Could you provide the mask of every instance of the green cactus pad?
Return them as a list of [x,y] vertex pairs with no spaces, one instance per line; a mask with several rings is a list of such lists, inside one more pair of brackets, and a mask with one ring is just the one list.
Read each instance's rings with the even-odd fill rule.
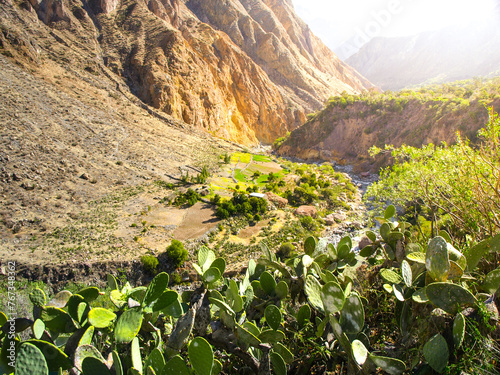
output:
[[209,301],[217,306],[222,310],[227,312],[229,314],[234,317],[236,315],[234,311],[227,303],[223,301],[213,297],[209,297]]
[[270,355],[270,359],[273,371],[274,374],[279,375],[286,375],[287,373],[286,363],[280,354],[276,352],[271,352]]
[[390,228],[389,224],[385,223],[384,222],[381,226],[379,231],[381,236],[383,239],[383,240],[387,242],[389,238],[389,233],[391,232],[391,228]]
[[487,274],[487,275],[482,286],[482,289],[487,292],[491,294],[496,293],[500,286],[500,268],[498,268]]
[[165,272],[161,272],[155,276],[151,282],[148,286],[145,293],[142,303],[143,306],[148,306],[157,299],[164,293],[167,288],[169,281],[169,275]]
[[423,353],[425,358],[427,362],[436,372],[441,373],[446,367],[448,363],[449,351],[447,343],[443,336],[439,334],[435,334],[424,346],[423,349]]
[[143,315],[142,313],[142,309],[138,308],[133,308],[124,312],[119,318],[115,326],[115,338],[118,343],[129,343],[136,336],[140,329],[142,322]]
[[266,330],[264,330],[260,333],[258,337],[262,342],[267,343],[273,343],[277,342],[282,341],[285,339],[285,335],[282,331],[270,329]]
[[334,245],[330,243],[327,246],[326,251],[330,258],[335,261],[336,259],[337,261],[337,251]]
[[155,312],[161,311],[178,300],[179,296],[177,292],[171,290],[167,290],[169,291],[165,291],[153,304],[152,307],[152,311]]
[[293,362],[294,358],[293,353],[286,347],[282,344],[278,342],[274,344],[273,345],[273,351],[277,353],[282,357],[286,364],[290,364]]
[[202,277],[204,282],[208,284],[214,283],[215,282],[219,280],[222,276],[220,271],[218,268],[212,267],[214,268],[209,268],[209,269],[205,271]]
[[191,374],[184,361],[179,355],[177,355],[173,357],[165,364],[160,374],[163,375],[173,375],[171,374],[180,375],[191,375]]
[[321,297],[324,309],[328,313],[334,314],[342,310],[345,300],[345,294],[343,290],[339,284],[333,281],[327,283],[322,287],[321,292]]
[[198,375],[211,375],[214,359],[213,351],[211,346],[203,337],[197,337],[193,339],[189,345],[188,350],[189,359],[193,368]]
[[271,328],[277,331],[281,324],[283,318],[280,309],[274,305],[268,305],[265,310],[264,314],[266,321]]
[[397,284],[393,284],[392,287],[393,290],[392,291],[396,297],[399,301],[404,302],[405,300],[404,295],[404,291],[401,286]]
[[361,299],[357,293],[353,292],[345,301],[344,305],[341,312],[340,322],[343,332],[350,334],[355,334],[361,331],[364,325],[365,316],[364,311],[363,305]]
[[119,289],[119,286],[117,280],[113,275],[109,274],[107,274],[107,284],[109,289],[111,290],[115,290]]
[[79,341],[78,346],[86,345],[90,345],[92,341],[95,329],[93,326],[89,326],[85,331]]
[[306,322],[310,320],[311,316],[311,309],[309,305],[305,304],[306,305],[301,306],[298,312],[297,313],[297,321],[299,328],[303,328],[306,323]]
[[82,362],[81,369],[82,367],[82,375],[111,375],[111,373],[108,368],[104,362],[96,358],[92,357],[86,357]]
[[23,343],[20,347],[16,357],[15,374],[20,375],[48,375],[49,373],[48,367],[45,358],[40,349],[33,345],[29,343]]
[[458,313],[455,318],[454,320],[453,329],[453,342],[454,340],[455,349],[459,349],[463,342],[465,334],[466,322],[464,315],[462,313]]
[[[256,331],[253,327],[249,327],[249,325],[245,324],[245,327],[239,326],[241,325],[236,325],[236,334],[238,338],[240,341],[245,343],[250,346],[257,347],[260,345],[261,341],[257,336],[261,334],[256,326],[257,330]],[[244,322],[247,323],[249,322]]]
[[262,288],[267,294],[271,296],[274,295],[276,286],[277,285],[275,280],[273,276],[267,271],[266,271],[261,274],[260,279],[260,284]]
[[83,289],[79,291],[78,292],[77,294],[83,297],[86,302],[89,303],[97,299],[100,293],[99,289],[96,287],[89,287]]
[[124,375],[124,373],[120,357],[116,350],[113,350],[112,353],[113,365],[115,370],[115,374],[118,375]]
[[47,307],[41,311],[41,318],[44,322],[47,328],[54,331],[62,333],[68,333],[73,332],[77,329],[72,319],[68,313],[61,309],[56,307]]
[[146,360],[145,364],[145,368],[152,367],[156,374],[159,374],[161,370],[165,365],[165,360],[163,355],[161,351],[157,348],[156,348],[151,351],[151,352]]
[[401,266],[402,275],[405,283],[407,287],[411,287],[413,282],[413,278],[412,271],[410,264],[405,260],[403,260]]
[[400,360],[394,358],[379,356],[374,355],[370,353],[368,356],[368,360],[375,364],[375,366],[379,367],[386,372],[391,375],[399,375],[405,372],[406,366],[404,362]]
[[245,321],[242,326],[244,328],[251,333],[256,337],[260,334],[261,330],[252,322],[248,321]]
[[431,302],[438,307],[451,314],[455,314],[463,307],[473,306],[477,301],[470,291],[456,284],[446,283],[443,282],[439,283],[433,283],[426,286],[426,294],[430,301]]
[[439,281],[446,281],[449,272],[450,266],[447,247],[448,245],[444,238],[437,236],[439,237],[435,237],[429,242],[426,253],[426,267],[428,274],[433,280]]
[[218,268],[222,276],[224,274],[226,266],[226,261],[223,259],[225,258],[218,258],[214,260],[211,265],[211,269],[213,267]]
[[341,244],[340,243],[337,249],[339,254],[337,255],[339,260],[345,259],[348,257],[351,250],[351,248],[345,243]]
[[309,236],[311,237],[306,238],[305,242],[304,243],[304,251],[306,255],[312,256],[312,255],[316,249],[317,243],[317,241],[315,237]]
[[331,271],[327,270],[323,270],[323,271],[320,276],[322,280],[325,284],[331,281],[338,283],[339,283],[338,279],[337,278]]
[[72,295],[72,293],[66,290],[65,290],[58,292],[47,304],[47,306],[53,306],[51,307],[61,308],[65,307],[67,303]]
[[41,339],[42,336],[45,331],[45,326],[44,322],[40,319],[37,319],[34,323],[32,328],[33,332],[34,335],[36,339]]
[[352,343],[352,350],[353,356],[357,364],[361,366],[364,364],[368,356],[368,351],[365,346],[362,342],[356,339]]
[[85,301],[83,297],[78,294],[75,294],[70,297],[67,303],[68,312],[72,319],[73,319],[79,323],[81,323],[80,318],[81,318],[78,313],[78,308],[79,304]]
[[57,371],[61,368],[64,370],[68,370],[73,366],[67,355],[57,347],[49,342],[44,341],[35,339],[32,339],[25,342],[35,345],[43,354],[47,362],[48,367],[50,372]]
[[393,217],[396,213],[396,209],[394,205],[389,205],[386,209],[384,213],[384,219],[388,220]]
[[282,280],[276,285],[275,292],[277,297],[281,300],[285,299],[288,295],[289,291],[288,285],[286,282]]
[[371,240],[369,241],[375,242],[377,239],[376,233],[375,233],[372,231],[369,230],[365,232],[365,235]]
[[94,308],[89,311],[88,316],[89,323],[93,326],[97,328],[105,328],[110,326],[116,318],[116,314],[108,309],[102,308]]
[[321,288],[322,288],[320,284],[316,278],[310,275],[308,275],[306,279],[305,285],[304,287],[308,300],[312,307],[319,311],[324,311],[323,303],[321,297]]
[[133,367],[132,367],[128,369],[127,375],[142,375],[142,372],[138,372],[140,371],[138,370]]
[[78,347],[75,351],[74,356],[74,361],[75,367],[82,371],[82,367],[84,359],[88,357],[92,357],[102,362],[105,362],[103,357],[98,349],[91,345],[83,345]]
[[403,282],[403,278],[397,273],[394,271],[387,269],[381,269],[379,273],[380,276],[386,281],[393,284],[398,284],[402,282]]
[[466,270],[465,269],[467,265],[467,261],[465,257],[460,251],[456,249],[448,242],[447,245],[449,260],[455,262],[459,265],[462,270]]
[[137,336],[132,339],[131,346],[131,354],[132,366],[136,369],[142,374],[143,370],[142,360],[141,356],[139,339]]
[[45,305],[46,301],[46,296],[43,290],[39,289],[40,288],[35,288],[29,295],[30,300],[33,304],[33,305],[41,307]]
[[412,298],[416,303],[427,303],[429,300],[426,293],[426,288],[422,288],[413,293]]
[[260,266],[265,266],[279,271],[285,278],[291,278],[291,275],[289,271],[284,266],[279,263],[275,261],[271,261],[267,259],[263,258],[259,258],[258,262]]
[[421,264],[425,264],[426,258],[426,254],[422,252],[412,252],[408,254],[407,254],[406,258],[410,261]]
[[483,256],[489,252],[500,252],[500,234],[498,234],[491,238],[484,240],[472,247],[468,249],[466,254],[467,258],[467,267],[469,271],[472,271],[477,265],[483,257]]

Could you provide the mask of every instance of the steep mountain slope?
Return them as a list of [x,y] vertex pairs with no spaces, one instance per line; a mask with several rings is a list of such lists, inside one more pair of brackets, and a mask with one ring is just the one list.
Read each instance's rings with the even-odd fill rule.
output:
[[416,85],[448,82],[480,76],[492,76],[500,74],[500,30],[498,26],[500,19],[500,10],[497,15],[487,17],[479,23],[451,27],[438,31],[426,32],[412,37],[390,38],[375,38],[364,46],[358,53],[350,57],[346,62],[358,70],[375,84],[386,90],[396,90]]
[[306,113],[319,108],[323,100],[333,93],[347,92],[356,93],[372,85],[340,61],[317,39],[294,13],[290,3],[285,1],[220,1],[212,3],[208,1],[150,0],[146,2],[135,0],[94,0],[82,3],[74,0],[52,1],[2,0],[1,39],[4,52],[33,69],[49,58],[68,69],[80,70],[85,69],[123,87],[145,103],[191,126],[202,129],[215,135],[246,144],[254,144],[259,141],[268,143],[304,121]]
[[387,165],[389,154],[375,160],[368,156],[368,149],[374,145],[382,148],[385,144],[419,146],[430,143],[438,144],[443,141],[453,143],[456,139],[456,132],[460,131],[462,135],[474,141],[478,129],[484,126],[487,120],[488,112],[484,105],[491,106],[498,111],[500,107],[500,77],[487,81],[475,80],[425,87],[416,92],[407,90],[396,93],[384,93],[367,92],[359,96],[345,95],[331,98],[325,109],[311,116],[305,124],[292,132],[287,140],[283,142],[277,151],[281,155],[285,155],[305,159],[335,161],[354,165],[358,171],[376,170],[380,166]]

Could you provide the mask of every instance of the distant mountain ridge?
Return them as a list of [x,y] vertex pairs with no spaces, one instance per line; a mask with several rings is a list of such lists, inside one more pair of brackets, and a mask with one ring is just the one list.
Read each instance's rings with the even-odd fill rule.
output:
[[421,85],[448,82],[482,76],[489,77],[500,75],[500,11],[499,13],[486,18],[484,22],[448,27],[442,30],[425,32],[411,37],[390,38],[380,37],[375,38],[362,47],[360,51],[345,61],[352,66],[376,85],[385,90],[395,90]]

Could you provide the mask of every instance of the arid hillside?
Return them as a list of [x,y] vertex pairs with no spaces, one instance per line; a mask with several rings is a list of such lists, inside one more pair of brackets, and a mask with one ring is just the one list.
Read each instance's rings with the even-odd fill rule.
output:
[[456,131],[474,141],[478,130],[486,124],[488,117],[487,106],[493,106],[497,111],[500,107],[499,85],[500,79],[496,78],[491,80],[483,81],[479,79],[426,87],[417,91],[407,90],[395,93],[390,92],[384,93],[368,92],[358,96],[346,94],[331,98],[324,110],[310,115],[307,123],[292,132],[289,138],[282,143],[278,150],[278,154],[310,160],[335,161],[354,165],[358,171],[377,170],[378,167],[387,165],[389,154],[374,160],[369,156],[368,151],[371,146],[384,147],[385,144],[419,146],[430,143],[438,144],[442,142],[453,143],[456,139]]
[[343,63],[312,34],[307,26],[296,16],[290,3],[285,1],[244,1],[236,0],[212,3],[208,1],[151,0],[146,2],[134,0],[77,2],[73,0],[51,1],[3,0],[0,9],[0,36],[2,52],[27,68],[39,70],[43,77],[43,66],[49,62],[80,74],[84,70],[115,87],[131,93],[143,102],[189,125],[217,136],[244,144],[269,143],[279,136],[304,122],[305,114],[318,109],[328,96],[345,91],[356,94],[372,85],[352,69]]

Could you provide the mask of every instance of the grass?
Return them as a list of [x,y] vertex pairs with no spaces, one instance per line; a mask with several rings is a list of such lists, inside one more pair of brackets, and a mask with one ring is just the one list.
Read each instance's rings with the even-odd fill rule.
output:
[[234,173],[236,180],[237,180],[244,183],[247,182],[247,178],[241,171],[241,169],[235,169],[235,175]]
[[253,156],[253,160],[257,162],[270,162],[272,161],[270,157],[263,155],[251,155]]

